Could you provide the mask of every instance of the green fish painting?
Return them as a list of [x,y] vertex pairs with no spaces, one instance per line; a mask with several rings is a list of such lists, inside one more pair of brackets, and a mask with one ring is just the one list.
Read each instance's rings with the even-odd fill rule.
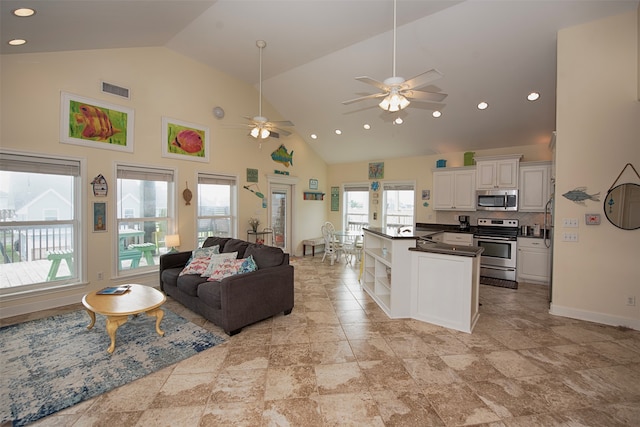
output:
[[293,164],[292,158],[293,156],[293,150],[289,153],[284,145],[281,144],[276,150],[271,153],[271,157],[273,161],[281,163],[285,166],[288,167]]

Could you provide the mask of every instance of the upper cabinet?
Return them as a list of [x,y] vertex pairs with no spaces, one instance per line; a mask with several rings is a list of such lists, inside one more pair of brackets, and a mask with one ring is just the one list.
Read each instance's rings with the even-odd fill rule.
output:
[[506,156],[476,157],[476,188],[484,190],[489,189],[518,189],[519,167],[519,162],[522,155],[509,155]]
[[551,168],[551,162],[533,162],[529,163],[523,163],[520,167],[520,173],[519,212],[544,212],[546,204],[550,196],[551,178],[550,180]]
[[458,169],[449,169],[442,171],[433,171],[433,208],[436,210],[446,210],[475,211],[475,185],[476,171],[472,168],[462,168]]

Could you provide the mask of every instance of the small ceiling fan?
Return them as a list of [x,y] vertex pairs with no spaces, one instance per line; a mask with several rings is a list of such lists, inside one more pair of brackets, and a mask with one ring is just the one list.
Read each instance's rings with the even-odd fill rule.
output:
[[279,127],[284,126],[289,127],[295,125],[290,121],[270,121],[262,115],[262,51],[266,46],[266,42],[262,40],[257,40],[256,44],[259,49],[260,53],[259,84],[259,112],[257,116],[251,117],[243,116],[251,123],[246,125],[251,129],[249,135],[257,139],[267,139],[272,133],[277,133],[279,135],[287,136],[292,133]]
[[392,70],[393,76],[386,79],[382,82],[380,82],[367,76],[357,77],[355,79],[364,83],[372,85],[382,90],[383,92],[364,96],[341,102],[345,105],[368,99],[383,98],[379,105],[384,110],[391,112],[395,112],[406,108],[410,103],[409,99],[437,102],[443,101],[448,95],[443,93],[431,92],[416,90],[430,82],[443,76],[438,70],[432,69],[405,81],[403,77],[396,76],[396,0],[394,0],[393,52]]

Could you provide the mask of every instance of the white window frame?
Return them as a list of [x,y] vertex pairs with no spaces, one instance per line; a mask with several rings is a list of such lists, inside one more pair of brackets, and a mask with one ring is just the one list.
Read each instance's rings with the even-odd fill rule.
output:
[[[169,184],[167,190],[167,211],[166,216],[160,217],[153,217],[154,220],[163,221],[167,221],[167,229],[166,234],[178,234],[177,229],[178,220],[177,215],[178,214],[176,193],[178,177],[178,169],[161,166],[144,165],[116,162],[114,168],[114,175],[116,178],[116,182],[114,194],[115,202],[115,207],[113,217],[113,240],[112,244],[113,248],[113,273],[114,277],[123,278],[153,272],[159,270],[159,265],[147,266],[142,266],[138,268],[120,270],[119,265],[119,252],[120,240],[119,231],[121,222],[149,221],[150,217],[143,217],[143,216],[132,218],[125,216],[121,219],[118,216],[118,206],[122,202],[118,183],[120,178],[142,180],[146,172],[151,176],[165,174],[173,179],[167,181]],[[161,247],[156,249],[160,251]]]
[[[229,231],[230,237],[237,238],[238,222],[238,179],[237,175],[233,175],[205,172],[198,172],[196,178],[197,186],[195,217],[196,222],[195,233],[195,241],[198,242],[198,246],[202,243],[203,237],[199,236],[199,228],[198,224],[201,219],[211,219],[230,218],[230,229]],[[230,185],[230,210],[228,215],[200,216],[200,184],[213,184]]]
[[87,211],[84,195],[86,191],[86,160],[82,158],[32,153],[10,150],[1,150],[0,155],[0,161],[2,165],[2,170],[39,173],[54,173],[58,170],[70,168],[75,171],[68,173],[61,172],[60,174],[75,176],[73,193],[74,205],[74,218],[66,221],[30,221],[2,222],[3,226],[18,226],[41,225],[52,222],[69,224],[73,226],[74,264],[74,276],[66,279],[42,282],[6,288],[0,288],[0,300],[7,301],[56,292],[73,288],[83,287],[87,282],[85,249],[87,242],[87,229],[82,224],[86,224]]
[[[381,209],[382,217],[382,224],[383,228],[389,227],[387,219],[388,215],[387,210],[387,191],[404,190],[413,191],[414,195],[413,199],[414,199],[412,216],[411,223],[405,225],[413,226],[415,225],[416,213],[416,186],[415,181],[386,181],[381,184],[382,190],[382,205]],[[390,226],[397,226],[397,224],[393,224]]]
[[347,183],[343,184],[343,205],[342,220],[344,229],[349,229],[348,214],[348,192],[357,191],[368,192],[367,205],[366,207],[367,211],[366,223],[370,222],[369,221],[369,217],[371,209],[371,205],[372,201],[368,182],[360,182],[356,183]]

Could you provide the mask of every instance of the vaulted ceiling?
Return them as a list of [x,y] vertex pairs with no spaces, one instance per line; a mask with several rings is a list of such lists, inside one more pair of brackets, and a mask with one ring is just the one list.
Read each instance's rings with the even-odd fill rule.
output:
[[[435,67],[445,75],[423,89],[448,93],[443,103],[412,102],[408,108],[397,113],[382,112],[375,99],[343,106],[342,101],[373,93],[378,89],[353,79],[363,75],[381,81],[392,75],[393,27],[393,0],[199,0],[125,1],[113,0],[59,1],[1,0],[1,54],[129,47],[165,46],[258,87],[258,39],[268,42],[263,54],[263,96],[281,115],[270,120],[291,120],[296,126],[291,129],[308,142],[328,164],[546,143],[555,127],[556,38],[559,29],[636,9],[639,0],[603,0],[581,1],[551,0],[478,0],[456,1],[397,0],[397,74],[407,79]],[[26,6],[36,9],[36,15],[28,19],[11,16],[12,9]],[[8,46],[7,40],[18,37],[29,41],[20,47]],[[540,99],[532,103],[525,97],[532,91],[540,92]],[[224,117],[228,123],[242,122],[242,117]],[[482,100],[490,106],[481,112],[476,106]],[[436,109],[443,113],[438,119],[431,115]],[[246,111],[243,115],[254,116],[259,111]],[[403,119],[401,126],[392,122],[398,117]]]

